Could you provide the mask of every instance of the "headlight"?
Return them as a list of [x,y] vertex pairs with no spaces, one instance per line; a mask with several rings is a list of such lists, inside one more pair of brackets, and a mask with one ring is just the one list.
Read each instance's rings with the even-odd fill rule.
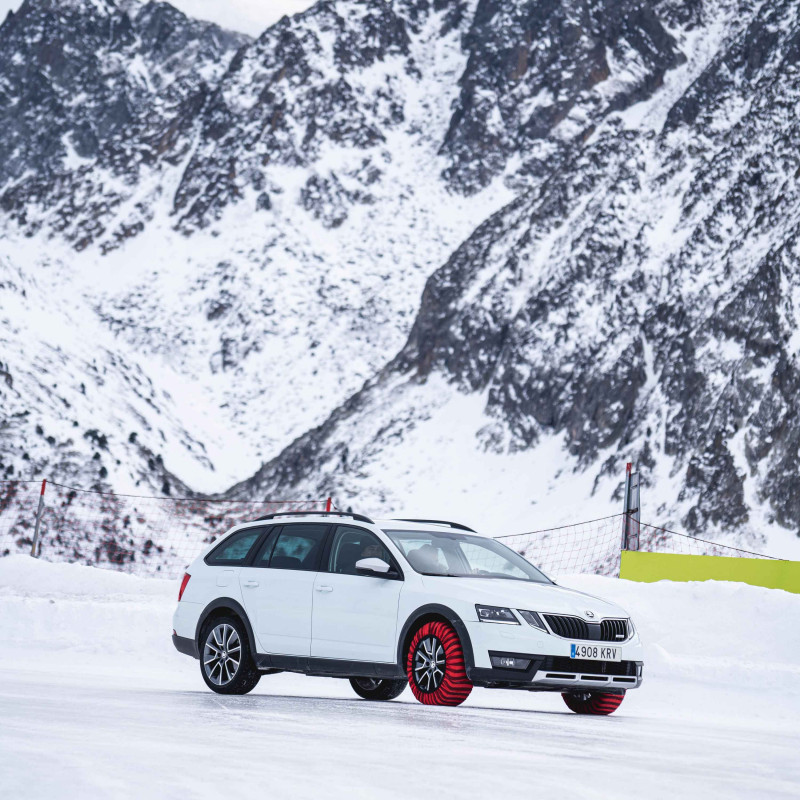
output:
[[518,610],[518,612],[527,623],[533,627],[546,632],[546,629],[541,618],[537,612],[524,610]]
[[479,621],[506,624],[520,624],[514,615],[510,608],[506,608],[477,605],[475,606]]

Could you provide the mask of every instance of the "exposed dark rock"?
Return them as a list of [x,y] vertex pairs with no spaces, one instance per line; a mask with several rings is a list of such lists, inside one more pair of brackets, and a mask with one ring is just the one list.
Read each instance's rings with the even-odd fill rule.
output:
[[[67,236],[79,250],[107,232],[104,223],[127,195],[146,170],[181,161],[189,149],[196,119],[205,103],[209,90],[203,76],[220,76],[234,52],[249,39],[191,19],[166,3],[131,4],[131,14],[113,2],[28,0],[0,28],[0,207],[32,234],[44,225]],[[133,225],[113,237],[111,246],[142,229]]]
[[668,33],[650,4],[639,0],[586,0],[567,4],[545,0],[480,0],[465,45],[471,56],[461,82],[461,93],[442,151],[453,161],[444,174],[458,190],[468,193],[478,191],[504,170],[512,155],[522,157],[521,173],[539,173],[543,162],[564,157],[588,135],[603,116],[649,97],[662,84],[664,73],[685,61],[672,36]]

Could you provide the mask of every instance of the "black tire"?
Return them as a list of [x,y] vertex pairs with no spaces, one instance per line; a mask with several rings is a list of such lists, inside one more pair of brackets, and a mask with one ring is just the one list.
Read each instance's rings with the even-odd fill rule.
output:
[[238,617],[231,616],[215,617],[206,622],[202,629],[199,643],[201,675],[207,686],[216,693],[230,695],[241,695],[249,693],[259,682],[261,675],[257,669],[250,648],[246,629],[243,623]]
[[624,691],[614,693],[602,692],[583,692],[561,693],[564,701],[570,710],[578,714],[593,715],[608,715],[614,712],[622,702],[625,695]]
[[351,678],[350,683],[355,692],[364,699],[382,701],[392,700],[400,696],[408,685],[407,679],[401,679],[396,680],[388,679],[357,678]]

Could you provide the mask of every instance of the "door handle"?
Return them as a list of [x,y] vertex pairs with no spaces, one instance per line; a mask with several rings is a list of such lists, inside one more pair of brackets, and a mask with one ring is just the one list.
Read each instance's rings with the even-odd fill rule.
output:
[[244,582],[244,586],[247,587],[257,587],[259,586],[259,582],[254,580],[248,580]]
[[325,593],[333,591],[333,587],[328,585],[322,585],[316,587],[316,591],[321,592],[325,592]]

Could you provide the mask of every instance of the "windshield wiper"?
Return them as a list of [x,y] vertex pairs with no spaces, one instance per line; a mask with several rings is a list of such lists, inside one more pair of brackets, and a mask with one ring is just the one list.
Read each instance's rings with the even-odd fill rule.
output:
[[469,577],[469,576],[450,573],[438,573],[424,572],[419,574],[426,576],[443,577]]

